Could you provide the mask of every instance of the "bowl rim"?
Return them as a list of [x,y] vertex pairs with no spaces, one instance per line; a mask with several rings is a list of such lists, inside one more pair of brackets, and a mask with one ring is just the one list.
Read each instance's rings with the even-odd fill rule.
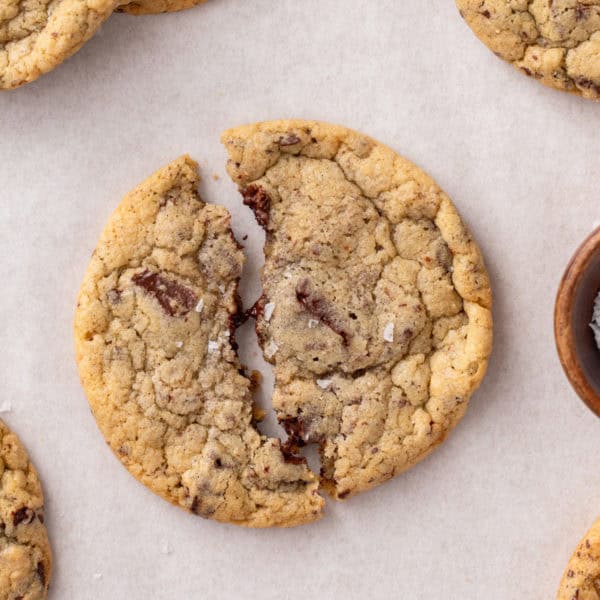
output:
[[576,351],[572,313],[575,294],[582,277],[595,254],[600,252],[600,225],[592,231],[579,247],[569,262],[560,283],[556,299],[554,315],[554,331],[557,350],[562,367],[573,388],[584,402],[596,415],[600,417],[600,396],[591,385],[582,368]]

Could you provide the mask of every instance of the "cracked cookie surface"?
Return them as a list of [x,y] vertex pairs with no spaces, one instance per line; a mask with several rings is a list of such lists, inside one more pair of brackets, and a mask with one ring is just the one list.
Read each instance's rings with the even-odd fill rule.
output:
[[600,518],[586,534],[578,546],[570,559],[562,579],[556,600],[600,600]]
[[206,0],[135,0],[134,2],[130,2],[119,7],[117,12],[123,12],[135,15],[140,15],[155,14],[185,10],[206,2]]
[[162,497],[200,516],[251,527],[292,526],[315,520],[321,516],[323,501],[317,490],[318,482],[305,463],[278,440],[264,437],[254,428],[252,384],[238,361],[233,333],[239,309],[237,290],[244,257],[230,229],[230,216],[224,208],[203,203],[196,190],[198,179],[196,163],[185,156],[166,166],[126,196],[111,217],[93,255],[79,295],[75,321],[76,352],[80,376],[98,425],[116,455],[135,477]]
[[480,251],[448,198],[426,174],[391,150],[368,137],[342,127],[308,121],[276,121],[241,127],[225,132],[222,139],[229,155],[228,172],[266,232],[265,263],[262,273],[263,294],[253,310],[258,336],[265,358],[273,364],[275,377],[274,407],[289,436],[288,447],[318,442],[322,461],[321,484],[334,496],[341,499],[380,484],[415,464],[440,444],[466,411],[469,397],[484,377],[492,342],[491,294],[488,277]]
[[4,0],[0,5],[0,88],[11,89],[32,81],[54,68],[76,52],[95,32],[110,15],[118,4],[116,0]]
[[43,494],[36,470],[31,463],[26,451],[17,436],[0,420],[0,516],[2,523],[0,534],[0,597],[4,600],[39,600],[46,598],[51,572],[51,551],[44,522]]
[[590,99],[600,100],[600,0],[455,0],[462,15],[478,37],[500,57],[510,62],[525,74],[557,89],[576,93]]

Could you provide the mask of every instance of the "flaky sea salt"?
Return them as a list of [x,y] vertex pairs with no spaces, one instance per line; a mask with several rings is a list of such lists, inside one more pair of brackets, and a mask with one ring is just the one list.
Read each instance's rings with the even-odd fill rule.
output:
[[590,323],[590,327],[592,328],[598,348],[600,349],[600,292],[595,300],[593,311],[592,323]]
[[177,341],[175,344],[177,348],[182,348],[183,346],[183,341]]
[[311,318],[310,320],[309,318],[308,325],[309,329],[311,329],[315,327],[319,324],[319,321]]
[[264,349],[265,356],[268,358],[272,358],[275,355],[279,348],[278,348],[277,344],[273,342],[269,342]]
[[332,384],[332,380],[330,379],[318,379],[317,381],[317,385],[321,388],[325,390],[329,388]]
[[96,580],[98,580],[102,579],[102,573],[98,573],[98,572],[93,574],[93,578]]
[[395,327],[394,323],[390,322],[386,326],[383,333],[383,337],[386,342],[390,342],[390,343],[394,341],[394,331]]
[[208,352],[212,353],[218,351],[219,347],[219,343],[216,341],[210,340],[208,343]]
[[8,400],[4,400],[0,405],[0,413],[8,413],[12,411],[12,403]]
[[173,553],[173,549],[170,544],[167,540],[165,540],[162,545],[162,549],[161,550],[164,555],[168,555]]
[[195,311],[199,313],[201,313],[204,307],[204,300],[202,299],[200,299],[197,304],[195,308]]
[[267,322],[269,322],[273,314],[275,308],[275,304],[270,302],[266,304],[265,303],[264,312],[264,317]]

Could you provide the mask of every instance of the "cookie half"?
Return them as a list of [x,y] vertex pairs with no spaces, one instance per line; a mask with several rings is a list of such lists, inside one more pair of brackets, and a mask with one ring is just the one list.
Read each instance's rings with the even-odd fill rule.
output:
[[441,443],[464,414],[470,397],[484,376],[492,343],[491,288],[481,253],[450,200],[428,176],[384,145],[344,127],[305,121],[273,121],[229,130],[221,137],[229,155],[228,172],[266,232],[265,263],[262,273],[263,295],[255,307],[257,333],[265,358],[273,364],[275,376],[274,407],[289,435],[288,446],[319,443],[322,465],[322,484],[334,496],[341,499],[379,484],[417,463]]
[[199,4],[206,2],[206,0],[138,0],[125,4],[119,7],[117,12],[123,12],[139,16],[140,15],[155,14],[180,11],[191,8]]
[[6,0],[0,4],[0,89],[11,89],[32,81],[54,68],[76,52],[97,30],[110,15],[118,4],[117,0],[36,0],[26,2],[18,0]]
[[114,452],[135,477],[162,497],[196,514],[221,521],[254,527],[299,525],[320,518],[323,502],[317,491],[318,482],[304,461],[278,440],[265,438],[253,426],[252,382],[244,374],[235,351],[234,328],[240,307],[237,292],[244,256],[230,229],[230,216],[224,208],[203,203],[197,192],[197,165],[188,157],[182,157],[160,170],[125,197],[109,221],[90,262],[77,302],[75,325],[76,351],[81,379],[98,425]]
[[557,600],[600,600],[600,520],[598,520],[586,534],[578,546],[570,559],[562,579],[558,593]]
[[7,600],[40,600],[46,597],[51,576],[52,556],[44,521],[44,500],[38,475],[19,439],[0,420],[0,517],[2,521],[0,532],[0,597]]
[[576,93],[590,99],[600,100],[600,0],[455,0],[460,12],[474,32],[492,51],[527,75],[557,89]]

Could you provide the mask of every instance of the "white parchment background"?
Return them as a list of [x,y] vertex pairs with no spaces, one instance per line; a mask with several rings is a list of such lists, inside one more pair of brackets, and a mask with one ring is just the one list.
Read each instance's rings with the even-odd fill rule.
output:
[[[51,600],[234,599],[289,600],[309,598],[552,600],[565,563],[582,533],[600,513],[600,423],[577,398],[564,377],[554,349],[552,326],[553,300],[561,274],[574,249],[600,217],[600,105],[546,89],[513,71],[479,43],[461,20],[451,0],[210,0],[206,5],[177,14],[141,18],[115,14],[74,58],[33,84],[0,96],[0,402],[11,401],[13,411],[3,416],[26,443],[43,478],[55,563]],[[71,326],[77,289],[100,231],[122,196],[156,169],[186,151],[202,163],[204,198],[231,208],[238,237],[249,233],[246,302],[256,297],[262,235],[225,174],[220,131],[244,122],[283,117],[316,118],[356,128],[388,144],[427,170],[452,197],[482,246],[495,288],[496,343],[489,373],[459,428],[431,458],[396,480],[339,506],[330,503],[322,522],[295,530],[248,531],[203,520],[172,507],[142,487],[113,458],[96,427],[79,384],[73,358]],[[257,349],[244,344],[246,359],[256,361]]]

